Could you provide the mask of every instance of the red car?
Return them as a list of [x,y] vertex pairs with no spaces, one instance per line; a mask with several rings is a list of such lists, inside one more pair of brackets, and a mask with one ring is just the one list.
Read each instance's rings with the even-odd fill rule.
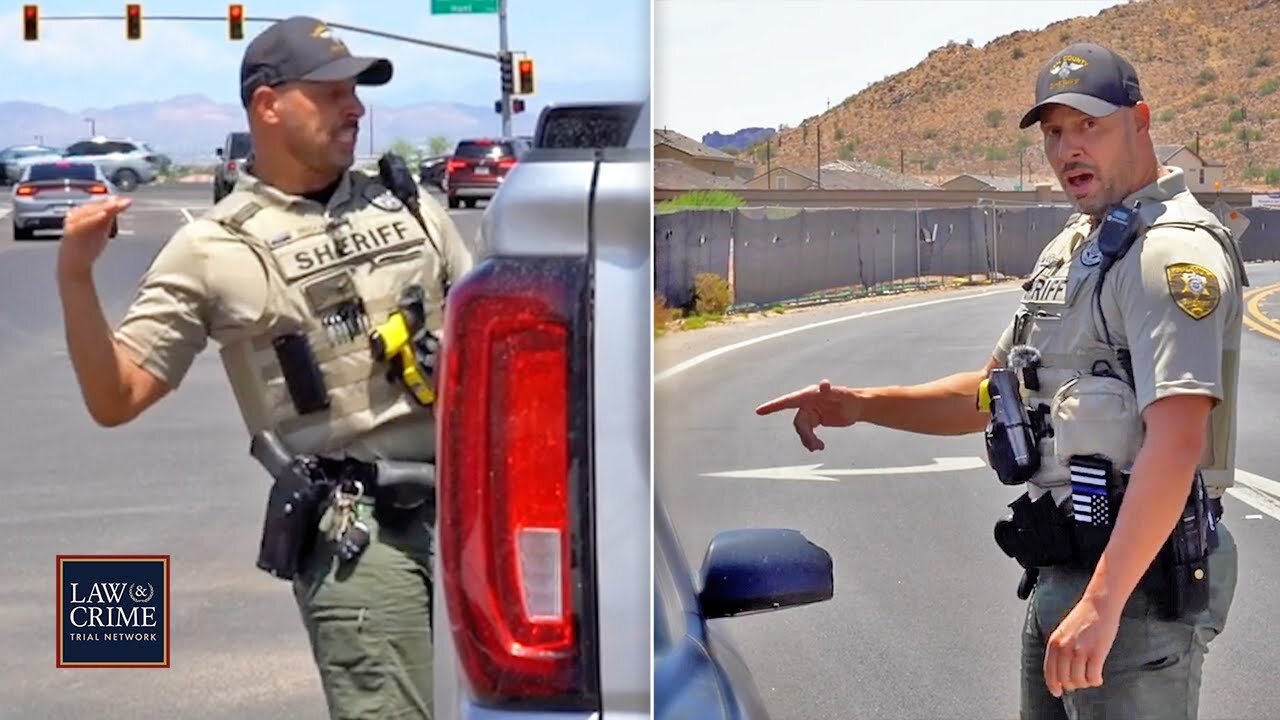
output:
[[529,148],[529,142],[523,138],[482,139],[461,140],[447,164],[445,183],[449,207],[455,209],[465,202],[468,208],[474,208],[478,200],[490,200],[501,185],[506,175]]

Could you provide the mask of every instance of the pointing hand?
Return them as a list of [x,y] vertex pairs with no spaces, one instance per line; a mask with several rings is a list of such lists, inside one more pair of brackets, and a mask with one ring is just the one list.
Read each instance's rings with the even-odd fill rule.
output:
[[769,401],[756,408],[756,415],[765,415],[786,409],[796,409],[793,424],[804,447],[812,452],[825,449],[825,443],[813,432],[817,426],[836,427],[845,427],[855,424],[860,418],[863,402],[851,388],[832,386],[829,380],[824,379],[819,383]]

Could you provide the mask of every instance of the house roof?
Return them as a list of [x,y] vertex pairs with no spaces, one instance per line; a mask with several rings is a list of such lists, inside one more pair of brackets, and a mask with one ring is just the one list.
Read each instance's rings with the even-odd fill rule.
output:
[[[839,165],[834,162],[821,167],[821,190],[880,190],[931,189],[932,186],[867,163],[868,168],[855,166],[851,164]],[[804,168],[788,164],[775,164],[772,168],[772,172],[785,172],[799,176],[812,183],[817,182],[813,168]],[[753,182],[768,175],[771,171],[767,170],[748,181]],[[843,164],[849,161],[838,161]]]
[[[1155,153],[1160,163],[1167,163],[1171,158],[1185,147],[1185,145],[1179,144],[1160,144],[1155,146]],[[1194,155],[1194,151],[1186,147]]]
[[1023,181],[1016,177],[969,173],[962,173],[951,180],[966,177],[972,178],[989,186],[995,190],[1002,191],[1016,191],[1021,183],[1024,190],[1029,186],[1034,186],[1034,182],[1028,181]]
[[[918,190],[937,189],[934,185],[919,180],[913,177],[899,173],[861,159],[854,158],[838,160],[823,164],[822,168],[838,174],[863,176],[866,180],[859,181],[859,187],[850,189],[873,189]],[[827,187],[827,174],[823,174],[823,188]]]
[[713,148],[674,131],[663,129],[654,129],[654,146],[666,145],[686,154],[696,157],[721,160],[736,160],[733,156]]
[[659,158],[654,160],[654,189],[683,190],[714,189],[741,189],[745,184],[735,177],[715,175],[678,160],[663,158]]

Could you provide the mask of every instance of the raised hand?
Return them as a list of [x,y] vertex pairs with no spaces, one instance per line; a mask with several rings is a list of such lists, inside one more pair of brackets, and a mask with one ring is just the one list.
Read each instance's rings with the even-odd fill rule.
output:
[[63,233],[60,243],[58,258],[59,272],[88,273],[103,251],[119,214],[129,207],[133,201],[129,198],[117,196],[75,207],[68,212],[64,220]]

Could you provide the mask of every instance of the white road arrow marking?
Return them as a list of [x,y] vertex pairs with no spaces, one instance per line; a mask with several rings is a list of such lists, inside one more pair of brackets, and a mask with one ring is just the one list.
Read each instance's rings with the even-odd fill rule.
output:
[[703,473],[704,477],[746,478],[753,479],[800,480],[836,482],[841,477],[916,474],[978,469],[987,467],[986,462],[977,457],[944,457],[934,459],[933,464],[923,465],[874,468],[822,469],[822,464],[789,466],[711,473]]

